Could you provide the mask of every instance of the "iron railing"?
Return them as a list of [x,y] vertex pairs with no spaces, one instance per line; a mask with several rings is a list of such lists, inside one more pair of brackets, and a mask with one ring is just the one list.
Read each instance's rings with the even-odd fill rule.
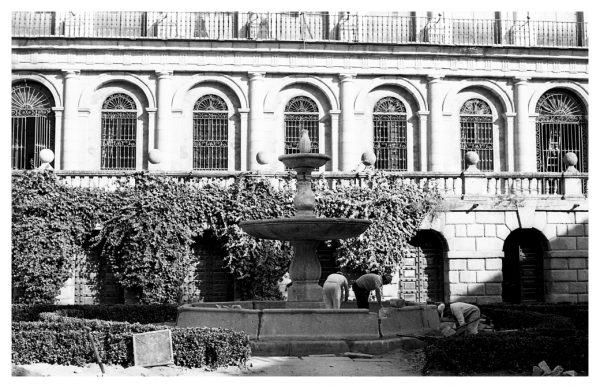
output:
[[573,22],[501,19],[468,19],[446,18],[442,16],[428,17],[361,14],[345,12],[293,12],[271,13],[237,12],[134,12],[126,11],[106,12],[12,12],[12,37],[128,38],[236,40],[241,39],[276,41],[327,41],[361,43],[457,45],[476,46],[579,47],[588,47],[587,23],[582,21]]

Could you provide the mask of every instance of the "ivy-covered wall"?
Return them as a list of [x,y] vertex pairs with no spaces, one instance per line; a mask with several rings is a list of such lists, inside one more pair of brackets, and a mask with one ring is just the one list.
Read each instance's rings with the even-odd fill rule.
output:
[[[13,301],[30,303],[53,302],[76,264],[75,259],[87,251],[95,251],[95,255],[88,255],[85,271],[98,274],[104,268],[110,268],[120,286],[138,293],[141,303],[177,303],[181,298],[185,276],[198,266],[198,257],[192,253],[195,240],[209,234],[226,252],[223,264],[235,277],[243,299],[277,299],[281,297],[276,285],[289,266],[292,255],[291,246],[285,242],[255,239],[242,231],[237,224],[242,220],[289,217],[294,215],[292,177],[281,178],[276,186],[267,178],[238,176],[232,185],[207,184],[203,186],[193,185],[171,178],[141,173],[134,176],[135,186],[125,185],[114,191],[76,188],[63,185],[52,172],[29,172],[12,176],[12,261]],[[415,186],[374,174],[365,187],[338,187],[330,189],[324,179],[315,181],[318,216],[363,218],[375,221],[366,233],[357,238],[341,241],[335,254],[340,266],[350,272],[377,271],[391,273],[397,268],[408,248],[408,241],[415,233],[422,220],[438,206],[441,197],[433,190],[424,191]]]

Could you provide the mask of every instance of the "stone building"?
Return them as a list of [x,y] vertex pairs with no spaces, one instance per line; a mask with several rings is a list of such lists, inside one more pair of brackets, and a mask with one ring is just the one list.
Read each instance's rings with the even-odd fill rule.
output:
[[[434,220],[424,224],[414,241],[415,249],[390,287],[386,286],[385,295],[420,302],[431,300],[489,302],[588,302],[588,48],[587,25],[582,12],[505,12],[453,13],[443,12],[367,14],[344,12],[13,12],[12,25],[12,167],[17,170],[40,166],[39,150],[49,147],[54,153],[53,166],[59,176],[74,185],[97,186],[131,171],[144,170],[224,178],[246,170],[272,174],[285,171],[275,155],[293,152],[301,129],[309,129],[314,149],[332,156],[321,172],[333,180],[359,181],[362,154],[372,152],[378,157],[374,167],[419,183],[437,182],[445,193],[444,211]],[[231,299],[231,281],[223,274],[214,293]],[[66,289],[67,301],[87,301],[85,293],[71,284]],[[324,252],[323,268],[333,267]]]

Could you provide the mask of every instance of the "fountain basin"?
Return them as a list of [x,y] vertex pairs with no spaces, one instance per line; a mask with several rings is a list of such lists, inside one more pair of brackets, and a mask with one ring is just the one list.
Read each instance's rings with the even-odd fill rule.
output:
[[371,225],[372,221],[368,220],[341,218],[292,217],[294,218],[285,218],[262,220],[243,221],[239,223],[240,227],[247,233],[255,237],[266,239],[289,241],[305,241],[309,240],[318,241],[353,238],[361,234]]
[[330,158],[328,155],[315,153],[296,153],[294,154],[282,155],[278,158],[287,168],[296,169],[298,168],[313,169],[320,167],[330,160]]

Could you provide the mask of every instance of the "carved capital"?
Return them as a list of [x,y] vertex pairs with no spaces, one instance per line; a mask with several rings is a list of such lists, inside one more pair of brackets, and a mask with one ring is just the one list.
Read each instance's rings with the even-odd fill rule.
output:
[[263,80],[266,74],[265,72],[249,72],[248,75],[250,81]]
[[80,70],[69,69],[67,70],[62,70],[63,75],[65,79],[77,78],[80,74]]
[[339,74],[339,79],[340,77],[341,82],[348,82],[352,81],[356,78],[356,74],[348,73],[341,73],[343,74]]
[[172,77],[173,73],[173,71],[171,70],[157,70],[156,73],[157,78],[159,79],[163,79]]

